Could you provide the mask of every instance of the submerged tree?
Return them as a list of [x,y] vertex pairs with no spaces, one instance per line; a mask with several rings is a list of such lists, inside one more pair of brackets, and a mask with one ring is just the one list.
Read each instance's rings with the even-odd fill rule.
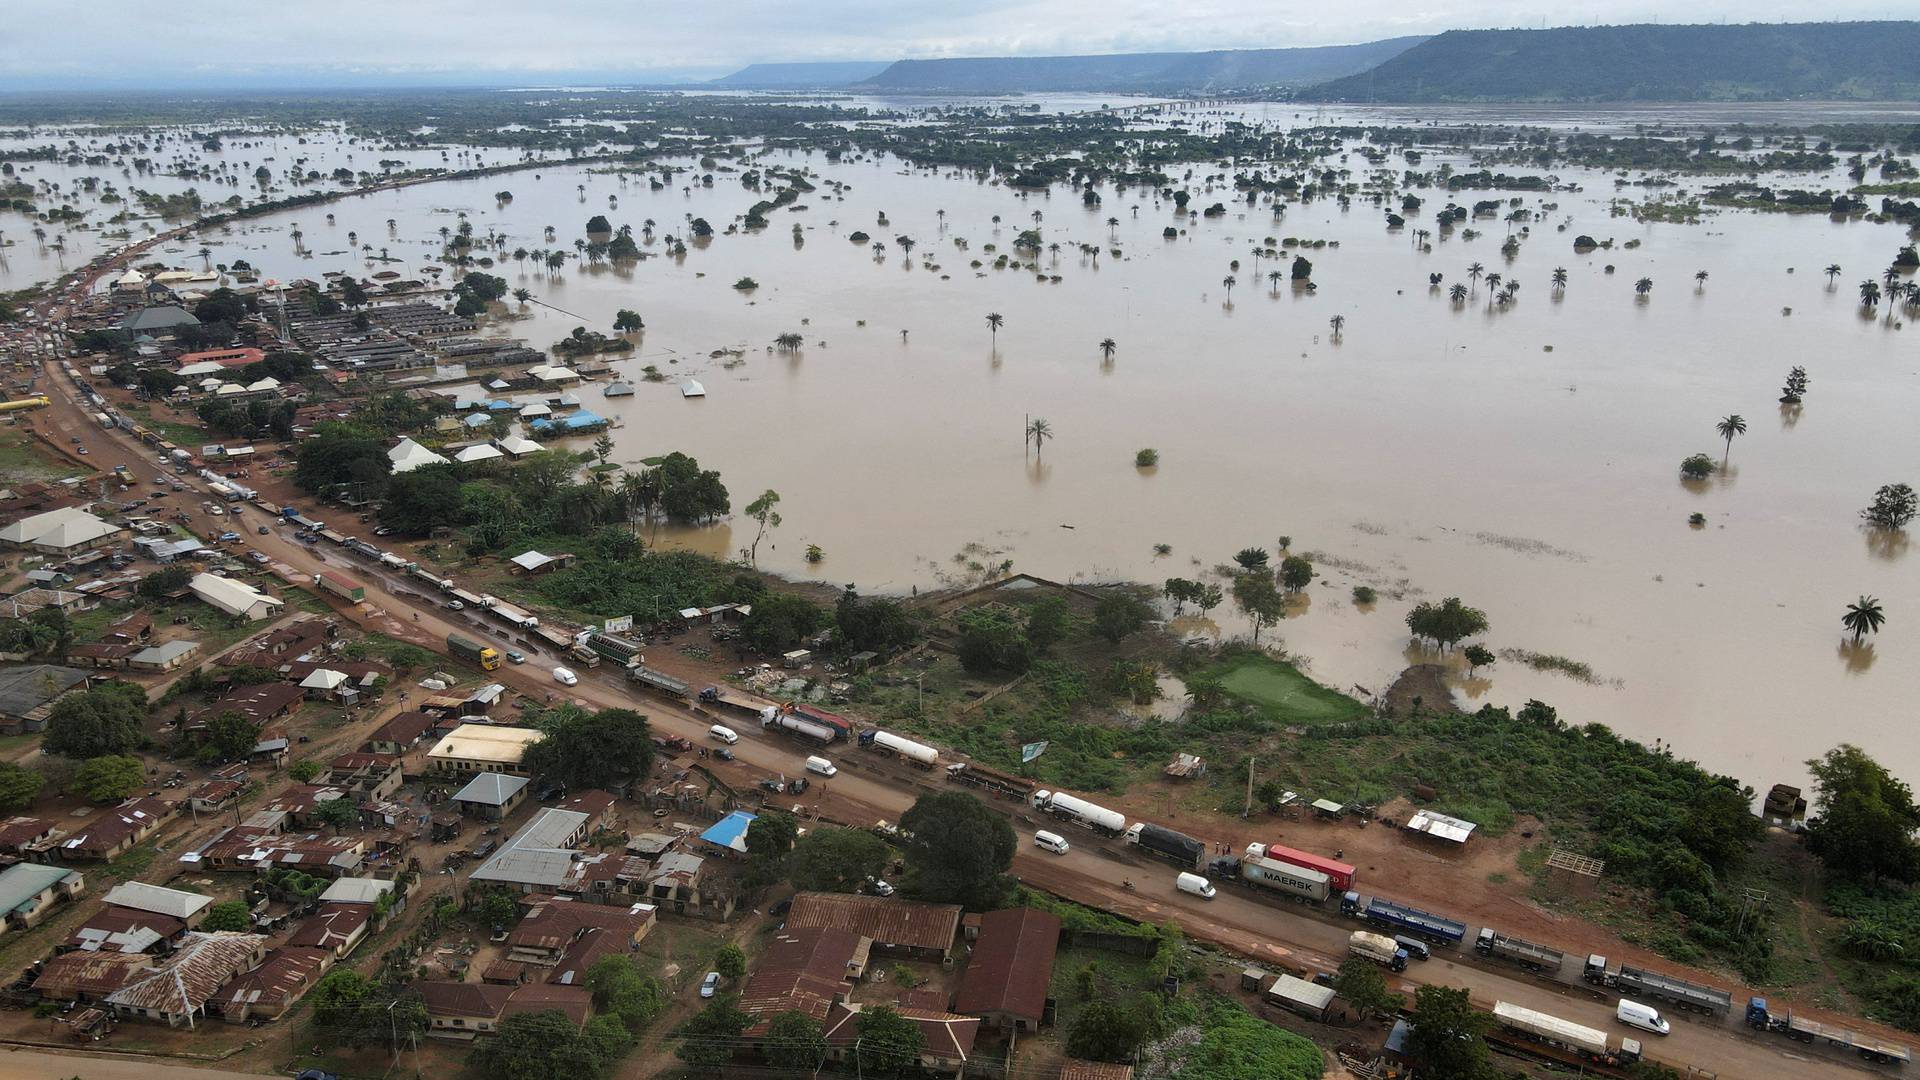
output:
[[[1740,414],[1729,414],[1716,424],[1716,431],[1724,438],[1726,445],[1726,457],[1730,457],[1731,443],[1735,436],[1745,434],[1748,426]],[[1726,460],[1723,456],[1723,465]]]
[[1854,644],[1858,644],[1865,635],[1877,632],[1887,619],[1879,601],[1871,596],[1863,595],[1856,601],[1847,605],[1846,611],[1842,618],[1843,627],[1852,633]]

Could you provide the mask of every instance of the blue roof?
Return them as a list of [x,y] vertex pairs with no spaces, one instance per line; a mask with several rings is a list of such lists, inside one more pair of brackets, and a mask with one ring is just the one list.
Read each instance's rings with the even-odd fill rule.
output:
[[756,815],[745,811],[734,811],[714,824],[700,835],[702,840],[720,847],[744,853],[747,849],[745,839],[749,825],[756,819]]
[[463,423],[466,427],[473,428],[485,427],[491,423],[491,417],[484,413],[480,413],[476,412],[464,418]]
[[576,431],[605,425],[609,422],[604,418],[586,410],[581,411],[563,418],[543,419],[533,420],[531,426],[537,431],[545,432],[559,429],[567,431]]

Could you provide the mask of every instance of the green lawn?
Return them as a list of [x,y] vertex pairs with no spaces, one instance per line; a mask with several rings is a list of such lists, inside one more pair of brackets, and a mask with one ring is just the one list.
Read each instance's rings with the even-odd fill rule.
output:
[[1314,682],[1290,664],[1258,656],[1243,656],[1216,671],[1222,688],[1232,696],[1270,709],[1292,722],[1307,724],[1334,723],[1361,718],[1366,709],[1358,702]]
[[0,474],[18,481],[37,480],[55,480],[80,475],[83,471],[56,457],[34,442],[24,429],[16,426],[0,428]]

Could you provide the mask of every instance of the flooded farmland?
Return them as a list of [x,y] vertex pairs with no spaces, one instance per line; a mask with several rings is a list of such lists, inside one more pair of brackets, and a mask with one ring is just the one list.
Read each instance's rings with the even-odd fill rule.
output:
[[[1418,600],[1457,596],[1487,612],[1501,661],[1455,683],[1463,703],[1549,701],[1572,723],[1599,721],[1764,786],[1803,777],[1802,761],[1844,738],[1868,742],[1896,773],[1920,769],[1920,738],[1895,704],[1920,696],[1920,611],[1911,556],[1860,529],[1858,513],[1881,484],[1917,480],[1920,346],[1898,312],[1862,314],[1855,283],[1878,275],[1906,239],[1898,226],[1727,210],[1684,225],[1609,215],[1610,200],[1646,196],[1598,170],[1541,169],[1582,190],[1524,194],[1530,224],[1483,216],[1447,233],[1433,224],[1444,189],[1397,230],[1369,203],[1246,204],[1226,182],[1201,190],[1225,165],[1193,165],[1194,209],[1222,200],[1225,214],[1191,218],[1138,187],[1089,208],[1067,187],[1028,194],[945,171],[781,151],[761,164],[811,170],[816,190],[754,232],[723,231],[761,197],[721,171],[712,187],[650,189],[645,177],[572,166],[384,191],[243,222],[173,245],[164,258],[189,268],[241,259],[279,279],[433,265],[458,214],[514,247],[569,247],[592,214],[657,234],[639,264],[545,270],[507,258],[491,269],[538,302],[502,306],[487,331],[547,346],[579,325],[604,332],[626,307],[646,319],[635,353],[611,362],[636,395],[612,400],[585,386],[586,407],[615,419],[616,462],[684,449],[724,475],[737,509],[771,487],[785,522],[759,552],[761,566],[792,577],[899,593],[979,576],[1002,564],[1047,578],[1100,581],[1201,577],[1248,545],[1311,555],[1321,575],[1274,634],[1323,682],[1363,695],[1381,691],[1413,659],[1402,617]],[[1735,412],[1747,420],[1722,472],[1688,486],[1676,468],[1689,453],[1724,454],[1714,423]],[[1839,615],[1861,593],[1884,600],[1889,626],[1859,649],[1844,644]],[[1314,290],[1267,280],[1294,257],[1254,258],[1269,237],[1307,240]],[[752,539],[736,523],[664,538],[725,555]],[[1029,227],[1042,232],[1041,274],[992,266]],[[674,258],[662,250],[696,216],[724,232]],[[1780,383],[1795,364],[1812,378],[1804,407],[1783,412]],[[1230,602],[1190,628],[1199,633],[1244,634]],[[1505,305],[1471,263],[1522,285]],[[1840,172],[1785,181],[1800,188],[1846,187]],[[1036,416],[1054,432],[1037,452],[1021,435]],[[1584,674],[1528,666],[1526,656],[1571,660]],[[33,243],[7,228],[15,275]],[[1252,107],[1252,118],[1292,123],[1290,106]],[[1349,594],[1364,583],[1381,599],[1362,609]],[[392,262],[368,265],[357,246],[386,250]],[[1575,253],[1582,232],[1614,246]],[[700,380],[705,398],[682,398],[683,379]],[[772,348],[784,333],[803,335],[797,351]],[[1135,467],[1140,448],[1158,450],[1158,466]],[[1464,205],[1514,192],[1455,193]]]

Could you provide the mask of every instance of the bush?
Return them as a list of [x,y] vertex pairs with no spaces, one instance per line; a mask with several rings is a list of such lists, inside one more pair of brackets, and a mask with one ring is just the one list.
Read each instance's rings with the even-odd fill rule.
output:
[[1369,586],[1361,585],[1353,587],[1352,594],[1353,602],[1357,604],[1374,604],[1378,598],[1377,590]]
[[1711,475],[1715,468],[1715,462],[1710,456],[1704,453],[1696,453],[1684,459],[1680,466],[1680,471],[1683,477],[1696,480],[1703,479]]
[[1157,466],[1159,458],[1158,451],[1152,448],[1147,448],[1136,451],[1135,464],[1137,468],[1147,468]]

